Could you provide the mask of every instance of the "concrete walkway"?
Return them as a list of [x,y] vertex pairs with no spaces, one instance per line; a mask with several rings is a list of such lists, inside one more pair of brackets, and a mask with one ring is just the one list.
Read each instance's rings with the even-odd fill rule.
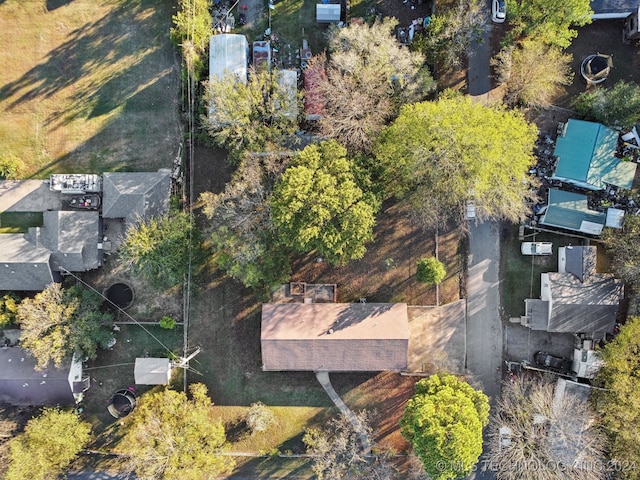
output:
[[319,371],[315,373],[317,379],[333,402],[341,412],[350,422],[353,426],[355,431],[359,433],[360,440],[363,450],[363,455],[369,455],[371,451],[371,447],[368,436],[364,430],[363,426],[359,421],[355,414],[350,410],[336,392],[333,387],[330,381],[329,374],[327,371]]

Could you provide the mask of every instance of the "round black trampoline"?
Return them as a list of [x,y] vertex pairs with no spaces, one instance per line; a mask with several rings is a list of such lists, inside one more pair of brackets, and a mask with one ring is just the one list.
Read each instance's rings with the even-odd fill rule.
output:
[[128,284],[121,282],[110,285],[107,290],[105,295],[108,300],[120,308],[125,309],[133,303],[134,295],[133,289]]
[[135,393],[129,389],[122,389],[114,393],[109,402],[107,409],[112,416],[116,418],[121,418],[127,416],[135,408],[137,401]]
[[604,82],[607,78],[613,65],[612,56],[598,53],[597,54],[593,54],[586,57],[581,64],[580,71],[581,74],[588,84],[598,84]]

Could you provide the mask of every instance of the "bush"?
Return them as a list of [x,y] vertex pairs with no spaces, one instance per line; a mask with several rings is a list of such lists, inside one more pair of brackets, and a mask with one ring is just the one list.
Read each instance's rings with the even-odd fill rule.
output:
[[275,417],[272,410],[261,402],[256,402],[251,405],[249,410],[245,416],[245,420],[252,434],[259,432],[263,432],[267,430],[269,426],[275,422]]
[[3,296],[0,300],[0,328],[5,328],[16,322],[16,314],[18,310],[18,306],[20,302],[20,298],[11,291]]
[[18,158],[13,155],[7,155],[3,156],[0,156],[0,179],[6,180],[15,179],[19,178],[21,169],[22,162]]
[[434,257],[429,258],[424,258],[417,261],[417,266],[416,277],[419,282],[426,283],[430,285],[438,285],[443,281],[446,275],[446,271],[444,265]]
[[166,329],[170,330],[175,328],[176,323],[175,319],[172,318],[167,316],[163,316],[159,323],[160,327]]

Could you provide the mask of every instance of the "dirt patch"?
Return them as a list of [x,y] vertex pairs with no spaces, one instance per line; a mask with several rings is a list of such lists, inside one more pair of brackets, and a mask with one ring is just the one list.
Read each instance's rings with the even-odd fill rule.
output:
[[[221,148],[208,145],[200,141],[196,141],[193,151],[193,157],[195,168],[195,174],[193,177],[193,197],[196,202],[201,193],[206,192],[219,193],[223,191],[227,183],[229,182],[236,167],[228,161],[228,155],[227,151]],[[186,165],[188,170],[189,163],[187,161]],[[189,158],[189,153],[187,150],[187,158]],[[187,170],[187,179],[189,174]]]
[[183,314],[182,309],[182,290],[178,288],[162,292],[152,287],[145,281],[131,274],[130,270],[120,264],[116,255],[106,257],[105,264],[99,269],[82,274],[82,279],[105,296],[108,287],[116,283],[123,283],[130,286],[133,290],[134,300],[130,307],[123,312],[115,312],[116,321],[131,321],[126,314],[131,315],[138,321],[158,321],[164,316],[168,316],[179,322],[182,321]]
[[413,21],[417,19],[423,19],[424,17],[433,15],[435,8],[435,2],[431,0],[378,0],[375,4],[380,12],[385,17],[395,17],[399,22],[399,27],[405,27],[410,26]]
[[340,379],[336,374],[332,374],[332,381],[337,391],[351,409],[357,411],[365,409],[374,413],[374,420],[373,424],[375,440],[378,447],[398,453],[405,452],[410,449],[410,444],[401,436],[399,423],[404,411],[405,405],[414,393],[414,386],[420,377],[403,376],[399,374],[390,372],[382,372],[362,381],[357,387],[347,390],[340,383]]
[[[374,231],[374,242],[367,246],[367,251],[363,259],[354,261],[343,267],[330,265],[325,262],[319,262],[316,256],[309,255],[296,259],[292,266],[292,281],[337,284],[337,297],[339,302],[354,302],[364,298],[370,302],[404,302],[414,305],[436,305],[436,288],[419,282],[415,278],[416,263],[420,258],[435,256],[435,233],[424,230],[412,220],[407,208],[401,204],[390,201],[384,204]],[[460,229],[451,229],[440,234],[438,256],[445,264],[447,276],[440,289],[440,303],[447,303],[459,299],[460,291],[459,280],[463,265],[460,254],[459,243],[462,233]]]
[[591,24],[578,29],[578,35],[566,52],[573,55],[572,67],[574,74],[574,79],[571,85],[567,86],[557,100],[557,104],[564,107],[570,107],[573,99],[580,93],[590,88],[580,74],[580,65],[584,58],[591,54],[600,53],[613,55],[613,62],[614,66],[609,77],[602,85],[608,88],[621,80],[634,83],[638,81],[637,73],[640,69],[640,56],[638,47],[633,44],[623,44],[622,37],[623,20],[597,20]]

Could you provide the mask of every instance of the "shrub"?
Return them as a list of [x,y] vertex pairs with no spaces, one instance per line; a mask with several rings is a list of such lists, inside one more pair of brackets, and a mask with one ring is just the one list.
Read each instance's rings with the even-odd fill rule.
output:
[[172,318],[167,316],[163,316],[159,323],[160,327],[166,329],[170,330],[175,328],[176,323],[175,319]]
[[252,434],[259,432],[263,432],[267,430],[269,426],[275,422],[275,417],[272,410],[267,407],[266,405],[261,402],[256,402],[251,405],[249,411],[246,413],[245,420]]
[[416,277],[419,282],[426,283],[430,285],[438,285],[443,281],[446,275],[446,271],[444,265],[434,257],[429,258],[423,258],[417,261],[417,266]]

